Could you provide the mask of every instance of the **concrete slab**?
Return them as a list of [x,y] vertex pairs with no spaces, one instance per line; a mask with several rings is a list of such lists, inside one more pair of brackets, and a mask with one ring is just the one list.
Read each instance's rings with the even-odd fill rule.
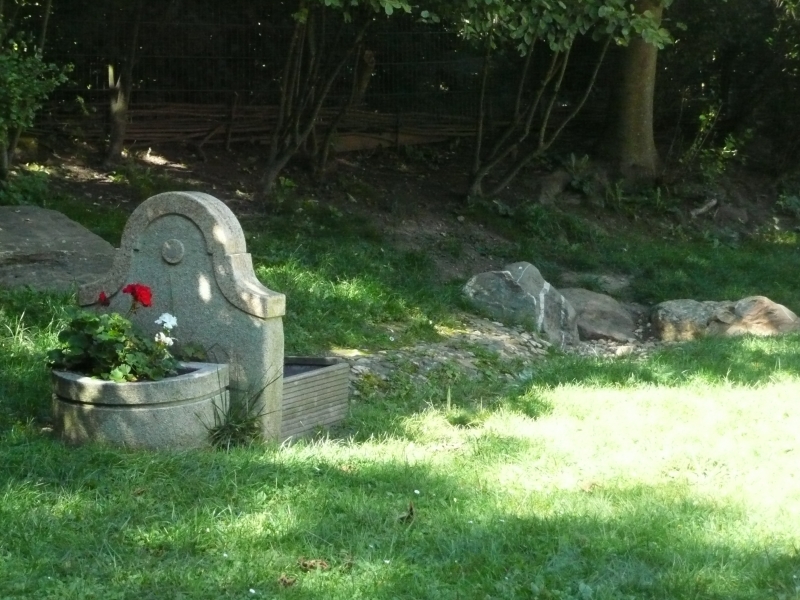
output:
[[54,210],[31,206],[0,206],[0,287],[14,287],[29,286],[34,289],[67,292],[76,290],[78,286],[98,279],[112,267],[115,253],[113,246],[81,225]]

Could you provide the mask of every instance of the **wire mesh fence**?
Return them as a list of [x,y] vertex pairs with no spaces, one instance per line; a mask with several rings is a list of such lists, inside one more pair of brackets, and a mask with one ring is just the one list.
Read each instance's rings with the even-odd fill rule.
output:
[[[273,114],[281,101],[281,87],[295,22],[283,2],[254,8],[253,3],[234,0],[228,3],[176,2],[143,4],[139,13],[137,3],[75,1],[73,10],[63,9],[53,15],[47,52],[49,58],[74,65],[68,84],[59,89],[40,119],[40,128],[78,131],[85,137],[104,137],[110,93],[127,61],[133,65],[127,143],[138,143],[184,139],[206,142],[256,140],[268,137]],[[351,99],[355,85],[362,87],[348,119],[340,126],[345,129],[381,128],[394,133],[394,141],[399,144],[404,122],[416,122],[415,136],[438,125],[464,135],[466,120],[476,116],[482,56],[450,31],[401,17],[388,20],[376,20],[334,81],[320,116],[323,121]],[[325,53],[321,74],[327,73],[350,49],[356,26],[330,14],[317,26],[318,50]],[[376,118],[377,114],[394,116],[388,119]]]
[[[137,110],[153,110],[159,106],[163,118],[206,114],[209,123],[249,114],[252,122],[261,106],[265,114],[280,104],[282,80],[288,47],[295,29],[287,11],[252,11],[245,2],[233,7],[210,3],[204,11],[171,12],[151,2],[138,16],[135,7],[102,2],[92,7],[54,15],[48,54],[60,62],[74,65],[69,82],[56,93],[52,120],[81,119],[84,132],[100,131],[109,93],[125,62],[132,60],[131,117],[135,136]],[[355,109],[398,115],[419,113],[459,120],[476,116],[482,56],[451,32],[400,17],[375,23],[334,82],[325,105],[331,110],[348,102],[356,79],[369,69]],[[332,17],[317,29],[324,38],[319,45],[328,55],[322,70],[330,69],[348,49],[355,25],[336,22]]]
[[[90,137],[105,136],[111,91],[126,63],[132,64],[132,87],[127,144],[184,137],[205,143],[265,138],[275,109],[280,105],[287,55],[293,37],[298,3],[290,0],[225,0],[165,0],[161,2],[110,0],[54,1],[44,58],[73,65],[70,83],[57,91],[39,120],[39,127]],[[741,140],[759,133],[777,148],[772,154],[797,155],[796,133],[800,122],[795,99],[799,85],[796,39],[800,21],[785,19],[772,3],[754,3],[752,18],[744,19],[731,8],[728,22],[710,19],[714,6],[680,0],[669,10],[670,22],[686,21],[688,29],[676,45],[660,52],[655,101],[655,126],[670,147],[722,144],[731,136]],[[333,83],[320,117],[329,123],[361,86],[343,127],[401,138],[428,140],[438,127],[449,135],[466,135],[478,115],[483,52],[446,27],[420,23],[411,17],[394,15],[389,19],[378,16]],[[513,110],[521,59],[513,50],[491,56],[486,101],[487,131],[504,122]],[[612,67],[603,66],[589,101],[571,128],[584,136],[602,136],[607,109],[618,79]],[[324,11],[328,16],[316,25],[317,46],[324,59],[323,73],[330,72],[345,54],[356,33],[357,23],[343,23],[340,14]],[[596,52],[589,40],[581,40],[571,54],[570,67],[555,110],[569,111],[579,97],[588,73],[593,68]],[[35,34],[41,23],[42,3],[13,1],[4,4],[13,7],[20,28]],[[545,66],[537,64],[529,80],[535,82]],[[731,40],[728,29],[735,25],[738,35]],[[704,129],[712,118],[711,135]],[[546,51],[538,59],[547,62]]]

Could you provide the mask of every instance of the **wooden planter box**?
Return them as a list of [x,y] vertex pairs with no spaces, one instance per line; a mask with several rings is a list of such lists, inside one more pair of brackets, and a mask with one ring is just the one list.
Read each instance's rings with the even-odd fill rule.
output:
[[307,433],[319,427],[327,427],[340,421],[347,415],[349,399],[349,382],[350,368],[346,361],[334,358],[285,357],[284,364],[283,395],[281,437],[285,439]]

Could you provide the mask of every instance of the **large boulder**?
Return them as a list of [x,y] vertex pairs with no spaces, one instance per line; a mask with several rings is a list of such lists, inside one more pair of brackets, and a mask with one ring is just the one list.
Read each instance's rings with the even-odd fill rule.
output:
[[505,266],[503,270],[486,272],[476,275],[468,281],[463,290],[466,297],[475,307],[502,322],[520,324],[537,333],[543,334],[553,343],[562,345],[576,342],[578,338],[575,310],[565,298],[544,279],[536,267],[526,262],[519,262]]
[[611,296],[580,288],[561,289],[561,293],[577,312],[577,328],[581,340],[587,340],[608,339],[624,343],[636,340],[634,319],[627,309]]
[[698,301],[690,299],[682,299],[662,302],[654,307],[651,314],[651,321],[655,335],[665,341],[685,341],[705,336],[711,319],[718,307],[719,303],[714,301]]
[[709,335],[739,335],[743,334],[764,335],[775,335],[793,332],[800,330],[800,320],[797,315],[785,306],[778,304],[763,296],[751,296],[722,307],[715,313],[714,318],[709,325]]
[[666,341],[678,341],[689,340],[708,335],[719,336],[729,336],[745,334],[762,335],[776,335],[800,330],[800,320],[797,315],[783,305],[778,304],[763,296],[754,296],[735,301],[715,301],[675,300],[664,302],[654,307],[650,317],[654,331],[659,338]]
[[29,286],[38,290],[71,291],[80,285],[96,280],[112,267],[115,250],[109,243],[57,211],[31,206],[0,206],[0,287]]

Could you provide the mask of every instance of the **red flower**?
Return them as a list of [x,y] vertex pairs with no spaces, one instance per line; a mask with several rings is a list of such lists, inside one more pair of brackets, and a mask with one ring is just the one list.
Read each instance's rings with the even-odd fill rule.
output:
[[152,292],[149,287],[138,283],[132,283],[134,284],[129,284],[122,289],[123,293],[132,295],[134,303],[140,304],[145,307],[150,307],[152,303]]
[[98,298],[97,302],[102,306],[106,307],[110,305],[110,300],[104,291],[101,291]]

